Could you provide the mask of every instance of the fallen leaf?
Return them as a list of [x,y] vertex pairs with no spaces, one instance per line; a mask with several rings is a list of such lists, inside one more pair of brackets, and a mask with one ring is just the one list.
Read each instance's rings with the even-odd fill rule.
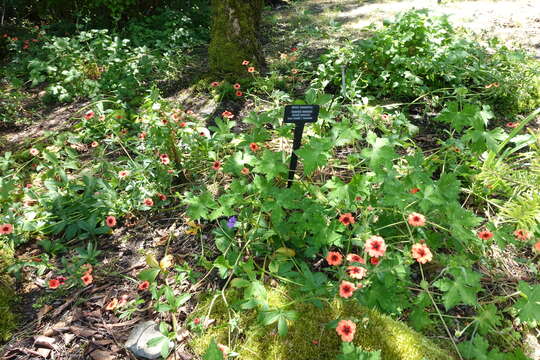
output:
[[115,353],[108,351],[106,351],[97,349],[93,351],[88,355],[94,360],[112,360],[116,358],[116,357]]
[[38,311],[37,316],[37,327],[39,327],[43,318],[43,316],[53,309],[53,307],[49,305],[46,304]]
[[54,344],[56,341],[56,339],[51,337],[48,337],[43,335],[39,335],[34,338],[34,346],[45,347],[50,349],[54,349]]
[[42,348],[38,348],[37,351],[38,354],[44,358],[48,358],[51,352],[51,349]]
[[97,331],[86,328],[75,326],[70,326],[69,329],[72,332],[76,335],[82,337],[90,337],[96,334],[98,332]]
[[64,333],[62,336],[63,340],[66,346],[67,345],[77,336],[75,334],[71,333]]
[[162,270],[166,270],[172,266],[173,264],[173,256],[169,254],[168,254],[161,259],[159,265]]

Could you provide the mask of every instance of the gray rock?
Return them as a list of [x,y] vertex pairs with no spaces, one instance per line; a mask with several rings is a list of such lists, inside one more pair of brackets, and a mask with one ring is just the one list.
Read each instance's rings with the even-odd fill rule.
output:
[[[131,332],[128,339],[125,344],[125,347],[137,357],[147,359],[156,359],[160,357],[161,343],[151,347],[147,345],[148,341],[155,338],[163,336],[159,330],[158,325],[153,321],[147,321],[136,325]],[[174,344],[171,340],[169,343],[169,348],[173,350]]]
[[540,360],[540,345],[538,339],[537,335],[536,337],[532,332],[530,332],[525,335],[524,339],[524,343],[525,353],[530,359],[536,360]]

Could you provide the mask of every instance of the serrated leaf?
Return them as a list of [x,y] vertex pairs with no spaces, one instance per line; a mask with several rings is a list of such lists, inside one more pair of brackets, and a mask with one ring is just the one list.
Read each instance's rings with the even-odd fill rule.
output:
[[477,298],[476,294],[482,290],[482,288],[480,284],[481,274],[475,272],[462,267],[457,268],[453,268],[448,271],[453,277],[453,279],[447,278],[440,279],[433,284],[443,292],[444,292],[443,298],[443,302],[447,310],[459,304],[464,304],[474,306],[477,302]]
[[215,341],[215,339],[212,339],[204,355],[203,356],[203,360],[223,360],[223,354],[219,349]]
[[307,144],[303,145],[301,149],[296,150],[296,154],[302,159],[304,167],[304,174],[309,175],[315,171],[319,167],[324,166],[327,162],[331,154],[329,152],[332,146],[331,142],[327,139],[313,139]]
[[273,179],[280,175],[286,174],[288,170],[287,166],[283,162],[281,153],[277,153],[266,149],[264,149],[261,158],[253,161],[256,164],[253,171],[265,175],[268,180]]
[[536,321],[540,321],[540,285],[530,285],[526,282],[520,281],[518,285],[518,289],[521,293],[523,297],[517,301],[514,306],[518,311],[518,316],[521,321],[529,322]]

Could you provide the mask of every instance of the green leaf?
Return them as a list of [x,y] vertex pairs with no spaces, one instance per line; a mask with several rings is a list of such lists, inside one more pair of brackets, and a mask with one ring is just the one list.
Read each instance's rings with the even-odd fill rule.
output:
[[329,152],[332,146],[332,144],[329,139],[312,139],[308,144],[303,145],[301,149],[296,150],[296,154],[302,159],[304,167],[304,174],[309,175],[315,171],[319,167],[324,166],[327,162],[331,154]]
[[474,306],[477,302],[477,298],[476,294],[482,290],[482,288],[480,284],[481,274],[467,269],[463,267],[455,267],[457,268],[452,268],[448,271],[453,277],[453,279],[447,278],[440,279],[433,284],[443,292],[443,302],[447,310],[459,304],[464,304]]
[[203,356],[203,360],[223,360],[223,354],[219,349],[215,341],[215,339],[212,339],[207,350]]
[[498,308],[493,304],[488,304],[483,310],[479,312],[475,319],[478,323],[478,330],[480,334],[485,335],[494,329],[501,325],[501,318],[498,314]]
[[518,285],[518,290],[521,292],[522,298],[518,300],[514,306],[518,311],[518,316],[520,320],[525,322],[540,321],[540,285],[530,285],[526,282],[520,281]]
[[280,317],[278,321],[278,334],[283,337],[287,335],[288,331],[288,327],[286,319],[284,317]]
[[261,158],[253,161],[256,164],[253,171],[259,173],[264,174],[268,180],[275,178],[280,175],[287,174],[288,168],[283,162],[281,153],[277,153],[266,149],[264,149]]
[[147,281],[152,282],[156,279],[160,271],[160,269],[158,268],[149,268],[151,269],[146,269],[140,272],[137,277],[141,280],[143,281]]

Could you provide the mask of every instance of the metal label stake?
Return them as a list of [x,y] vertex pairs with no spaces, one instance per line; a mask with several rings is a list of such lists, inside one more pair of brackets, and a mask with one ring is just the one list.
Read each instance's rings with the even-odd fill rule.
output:
[[298,158],[295,152],[297,150],[301,147],[302,137],[305,123],[312,123],[317,121],[319,113],[319,105],[287,105],[285,108],[284,123],[295,123],[293,143],[293,151],[291,155],[290,169],[289,170],[287,187],[291,188],[295,171],[297,167]]

